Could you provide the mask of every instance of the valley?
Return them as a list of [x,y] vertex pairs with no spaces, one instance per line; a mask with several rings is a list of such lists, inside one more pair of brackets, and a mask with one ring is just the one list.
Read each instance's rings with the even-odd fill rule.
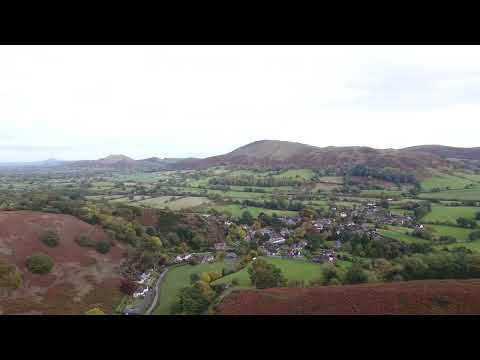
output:
[[[379,150],[360,147],[338,148],[319,148],[303,144],[275,141],[258,141],[227,154],[204,159],[157,159],[134,160],[122,155],[113,155],[96,161],[60,162],[54,161],[28,166],[5,165],[0,168],[0,259],[4,264],[5,287],[1,288],[1,313],[85,313],[92,308],[107,314],[142,314],[152,307],[154,315],[215,313],[218,305],[224,300],[229,307],[220,307],[220,313],[236,313],[231,304],[246,301],[257,296],[247,291],[246,300],[231,300],[239,292],[262,287],[253,282],[257,265],[266,274],[276,268],[283,275],[266,287],[282,287],[284,292],[295,294],[302,289],[394,282],[399,287],[408,280],[427,280],[478,278],[477,267],[480,263],[480,154],[476,150],[436,147],[419,147],[397,150]],[[37,254],[47,255],[55,264],[47,274],[32,274],[26,260]],[[48,247],[40,241],[46,230],[54,231],[60,239],[58,246]],[[460,261],[465,268],[455,270],[449,266]],[[163,278],[158,277],[168,269]]]

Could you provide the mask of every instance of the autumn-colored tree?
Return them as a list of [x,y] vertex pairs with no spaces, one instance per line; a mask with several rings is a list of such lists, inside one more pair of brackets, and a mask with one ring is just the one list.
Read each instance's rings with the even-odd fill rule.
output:
[[134,294],[138,286],[136,283],[128,279],[123,279],[121,282],[120,286],[120,290],[125,294],[130,296]]

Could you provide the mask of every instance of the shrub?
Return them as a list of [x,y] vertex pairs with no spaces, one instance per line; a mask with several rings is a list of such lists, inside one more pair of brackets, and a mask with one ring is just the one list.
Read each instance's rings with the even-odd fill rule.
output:
[[480,239],[480,231],[473,231],[473,232],[469,234],[469,240],[473,241],[476,240]]
[[103,312],[100,308],[96,307],[91,309],[86,312],[85,311],[85,315],[106,315],[105,312]]
[[42,254],[38,254],[32,256],[27,259],[26,263],[27,267],[32,273],[41,274],[45,274],[49,273],[52,269],[54,265],[53,261],[48,255]]
[[40,240],[46,245],[50,247],[55,247],[59,245],[59,236],[55,231],[49,230],[50,231],[46,231],[45,233],[41,235]]
[[75,241],[79,246],[84,247],[95,247],[95,242],[86,235],[83,234],[76,238]]
[[0,260],[0,287],[16,289],[20,286],[22,281],[21,276],[19,272],[16,267]]
[[348,270],[346,274],[345,275],[345,283],[348,284],[352,284],[367,283],[368,281],[368,275],[359,264],[353,264]]
[[95,246],[96,251],[102,254],[105,254],[109,252],[111,248],[111,246],[110,242],[106,241],[99,241]]
[[130,296],[134,294],[138,287],[136,283],[128,279],[123,279],[120,285],[120,290],[125,294]]

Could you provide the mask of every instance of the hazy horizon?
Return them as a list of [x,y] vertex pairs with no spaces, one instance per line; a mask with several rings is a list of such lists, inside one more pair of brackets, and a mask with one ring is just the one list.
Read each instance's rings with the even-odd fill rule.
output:
[[223,154],[252,142],[265,139],[297,142],[317,146],[366,146],[376,148],[399,148],[429,144],[463,147],[479,147],[480,125],[480,47],[476,46],[0,46],[0,162],[42,161],[51,158],[63,160],[93,160],[113,154],[121,154],[137,159],[152,157],[166,158],[203,157]]

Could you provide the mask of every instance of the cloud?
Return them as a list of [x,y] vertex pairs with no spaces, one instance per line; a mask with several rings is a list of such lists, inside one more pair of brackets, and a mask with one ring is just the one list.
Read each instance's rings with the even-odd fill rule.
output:
[[72,149],[69,147],[63,146],[59,146],[37,145],[33,145],[11,144],[0,144],[0,151],[4,150],[7,151],[17,151],[26,152],[49,151],[63,151]]

